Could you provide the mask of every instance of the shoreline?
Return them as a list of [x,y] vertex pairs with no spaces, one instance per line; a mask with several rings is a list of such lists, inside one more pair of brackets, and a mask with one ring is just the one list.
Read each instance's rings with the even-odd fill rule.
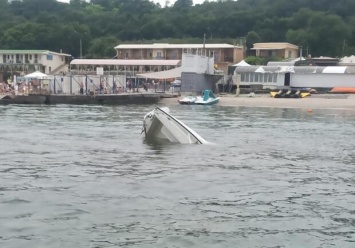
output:
[[[284,108],[297,108],[310,110],[313,109],[339,109],[355,110],[355,94],[341,94],[337,95],[323,94],[316,94],[303,98],[273,98],[268,94],[261,94],[254,97],[248,97],[248,95],[242,95],[238,96],[230,94],[231,95],[220,95],[220,99],[217,105],[222,106],[254,107]],[[160,104],[165,104],[170,105],[175,104],[179,105],[180,104],[176,101],[182,97],[176,97],[172,98],[164,98],[159,101]]]

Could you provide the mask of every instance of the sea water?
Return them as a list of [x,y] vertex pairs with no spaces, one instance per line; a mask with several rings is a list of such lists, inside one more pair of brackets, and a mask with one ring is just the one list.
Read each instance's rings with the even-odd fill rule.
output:
[[153,109],[154,105],[106,106],[71,106],[67,105],[47,106],[0,106],[0,247],[86,247],[314,247],[355,247],[355,112],[344,110],[315,110],[311,112],[301,109],[228,107],[218,106],[180,106],[175,104],[170,106],[170,113],[182,121],[213,145],[185,145],[165,143],[146,143],[141,137],[142,120],[145,114]]

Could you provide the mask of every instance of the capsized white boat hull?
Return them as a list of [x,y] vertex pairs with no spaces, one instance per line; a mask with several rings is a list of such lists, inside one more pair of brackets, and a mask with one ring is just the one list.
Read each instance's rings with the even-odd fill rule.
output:
[[213,98],[208,98],[207,100],[203,100],[203,98],[202,97],[198,97],[196,101],[195,100],[194,104],[201,105],[210,105],[215,104],[219,102],[219,97]]
[[143,127],[142,133],[145,137],[147,139],[153,138],[158,139],[167,140],[171,142],[185,144],[207,144],[208,142],[190,128],[176,118],[169,114],[167,108],[156,108],[144,116]]
[[187,96],[183,98],[178,100],[179,103],[182,104],[188,105],[193,104],[194,104],[197,98],[193,96]]

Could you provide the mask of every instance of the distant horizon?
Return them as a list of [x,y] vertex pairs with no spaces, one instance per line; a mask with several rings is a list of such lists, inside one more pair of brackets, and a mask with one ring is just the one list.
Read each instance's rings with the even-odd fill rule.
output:
[[[158,3],[163,7],[165,6],[166,0],[148,0],[151,2]],[[199,4],[201,4],[206,1],[204,0],[193,0],[194,5]],[[170,2],[169,6],[173,5],[176,1],[177,0],[167,0]],[[57,0],[59,2],[63,2],[68,3],[71,1],[69,0]],[[217,0],[208,0],[209,2],[213,2]],[[89,0],[85,0],[87,1]]]

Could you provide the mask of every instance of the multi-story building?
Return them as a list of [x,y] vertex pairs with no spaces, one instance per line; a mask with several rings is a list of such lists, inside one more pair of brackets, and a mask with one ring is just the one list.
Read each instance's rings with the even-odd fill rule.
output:
[[299,57],[299,47],[295,45],[289,43],[283,42],[276,42],[274,43],[270,42],[268,43],[255,43],[253,44],[253,48],[251,48],[251,50],[255,50],[257,58],[258,57],[279,57],[285,59],[294,59]]
[[244,59],[244,50],[242,46],[236,46],[228,44],[179,44],[157,43],[152,44],[121,44],[115,47],[117,59],[144,60],[150,59],[151,60],[161,59],[162,60],[181,60],[184,53],[190,54],[205,55],[210,57],[214,57],[215,64],[218,69],[222,70],[227,71],[228,65],[236,63]]
[[58,74],[67,71],[68,59],[71,55],[67,54],[54,52],[46,50],[0,50],[0,80],[2,75],[3,80],[5,80],[10,76],[15,75],[24,75],[31,72],[36,71],[40,71],[46,74]]

